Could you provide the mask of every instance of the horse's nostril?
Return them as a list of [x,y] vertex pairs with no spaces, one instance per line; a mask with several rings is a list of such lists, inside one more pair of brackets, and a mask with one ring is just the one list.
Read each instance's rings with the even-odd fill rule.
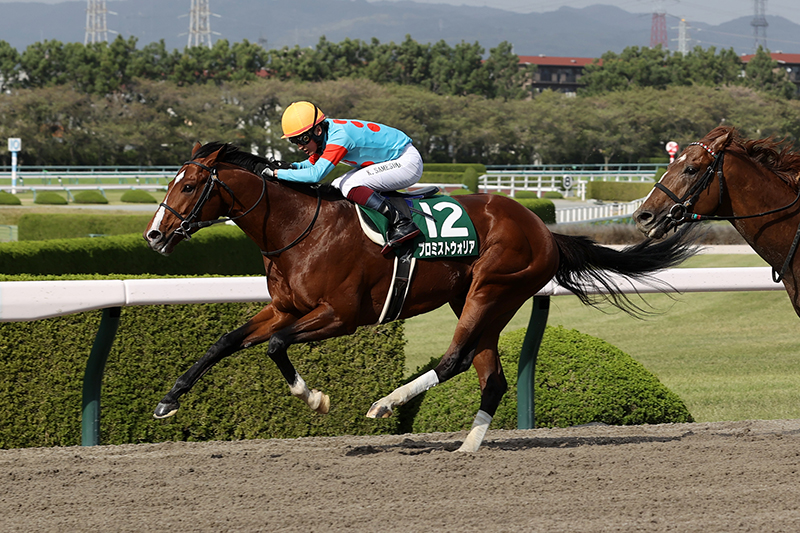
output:
[[639,213],[636,217],[637,222],[644,224],[648,223],[649,222],[653,219],[653,214],[648,211],[644,211]]
[[153,241],[157,241],[161,238],[162,234],[160,231],[156,230],[151,230],[147,235],[148,240]]

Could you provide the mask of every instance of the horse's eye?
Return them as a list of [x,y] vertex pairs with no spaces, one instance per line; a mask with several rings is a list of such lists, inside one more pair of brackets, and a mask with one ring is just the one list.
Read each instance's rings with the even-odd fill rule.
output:
[[696,174],[698,171],[698,169],[696,167],[692,166],[687,166],[684,171],[686,174],[691,176]]
[[187,184],[183,186],[182,191],[182,192],[186,193],[190,193],[194,191],[195,190],[195,186],[192,184]]

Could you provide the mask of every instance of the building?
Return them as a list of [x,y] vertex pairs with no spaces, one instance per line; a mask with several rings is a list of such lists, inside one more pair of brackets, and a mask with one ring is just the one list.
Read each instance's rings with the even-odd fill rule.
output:
[[553,57],[540,55],[538,56],[519,56],[520,65],[536,65],[536,70],[531,83],[533,92],[540,92],[546,89],[575,95],[580,85],[580,80],[585,66],[600,60],[593,58],[571,57]]
[[[780,67],[786,70],[789,80],[793,82],[797,88],[798,95],[800,93],[800,54],[794,54],[778,52],[770,54],[773,60],[777,61]],[[742,55],[740,60],[745,64],[751,60],[754,56],[754,54]]]

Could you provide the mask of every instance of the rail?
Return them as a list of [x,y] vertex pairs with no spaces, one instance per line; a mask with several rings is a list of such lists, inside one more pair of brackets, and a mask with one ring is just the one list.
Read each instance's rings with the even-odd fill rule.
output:
[[613,220],[630,216],[643,204],[644,198],[628,202],[598,203],[594,205],[590,205],[566,208],[562,207],[556,209],[556,223],[591,222],[605,220]]
[[607,171],[587,172],[582,171],[576,172],[534,171],[517,172],[512,171],[487,171],[487,173],[479,177],[479,187],[482,192],[488,192],[497,191],[506,193],[514,197],[517,191],[535,191],[539,197],[546,192],[556,192],[571,191],[583,201],[586,195],[586,184],[593,181],[607,181],[637,183],[655,183],[654,173],[650,172]]
[[[238,302],[269,302],[270,297],[263,277],[231,277],[227,278],[197,278],[113,280],[30,281],[0,282],[0,322],[29,321],[87,311],[102,309],[101,323],[87,362],[83,385],[82,445],[89,446],[99,444],[100,396],[103,370],[115,336],[122,306]],[[715,268],[669,269],[657,274],[656,279],[668,285],[654,285],[615,278],[623,292],[641,294],[659,292],[668,286],[680,292],[706,292],[784,290],[782,285],[773,283],[769,266],[742,268]],[[533,389],[535,365],[549,310],[550,297],[572,293],[550,281],[534,298],[533,308],[520,359],[518,375],[518,428],[525,429],[535,426]]]

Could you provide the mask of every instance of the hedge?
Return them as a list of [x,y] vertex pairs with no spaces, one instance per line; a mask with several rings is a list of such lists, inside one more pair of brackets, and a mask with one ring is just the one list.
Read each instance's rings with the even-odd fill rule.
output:
[[[257,303],[123,307],[118,333],[105,368],[101,404],[101,444],[300,437],[306,436],[397,433],[400,419],[375,420],[364,417],[371,404],[401,384],[404,364],[402,322],[360,329],[354,335],[290,348],[290,358],[309,386],[323,391],[332,398],[329,415],[318,415],[291,394],[278,369],[266,354],[267,344],[243,350],[219,363],[181,399],[181,411],[167,420],[154,420],[152,410],[181,374],[189,368],[220,335],[241,325],[261,308]],[[80,443],[82,381],[88,354],[98,327],[101,314],[100,310],[38,321],[0,324],[0,345],[4,354],[0,361],[0,407],[0,447],[73,446]]]
[[485,165],[476,163],[425,163],[423,166],[423,172],[441,172],[458,174],[462,174],[468,168],[473,168],[479,175],[487,173]]
[[54,192],[50,191],[43,191],[39,192],[35,195],[34,204],[53,205],[67,205],[68,203],[67,199],[60,195]]
[[551,200],[546,199],[517,198],[516,200],[521,204],[536,214],[547,224],[556,224],[556,212],[555,205]]
[[18,197],[13,194],[4,191],[0,191],[0,205],[21,205],[22,203]]
[[154,196],[145,190],[135,189],[130,189],[123,193],[119,201],[126,203],[149,204],[155,204],[159,202]]
[[80,238],[92,235],[107,235],[142,234],[152,217],[152,214],[88,214],[79,213],[75,214],[23,214],[18,221],[19,240],[23,241]]
[[236,226],[206,228],[198,233],[189,241],[181,242],[170,256],[165,257],[151,250],[145,242],[141,234],[115,236],[99,238],[64,239],[44,241],[27,241],[0,243],[0,274],[31,274],[50,275],[73,274],[125,274],[194,275],[218,274],[225,275],[258,275],[264,273],[263,259],[257,246]]
[[616,201],[627,202],[642,198],[648,195],[653,188],[654,183],[637,183],[592,181],[588,182],[586,196],[589,198],[607,201]]
[[[597,422],[613,425],[624,425],[693,422],[693,418],[680,398],[662,384],[638,362],[608,343],[573,330],[547,326],[537,359],[534,389],[536,427],[565,427]],[[479,385],[476,372],[470,370],[428,391],[423,398],[409,404],[402,416],[402,430],[415,432],[458,431],[469,428],[480,405]],[[500,336],[500,357],[509,388],[492,422],[491,428],[515,429],[517,425],[516,401],[517,371],[525,329]],[[418,375],[436,365],[432,360]]]
[[108,204],[108,201],[102,193],[96,190],[87,190],[78,192],[74,196],[74,202],[78,204]]

